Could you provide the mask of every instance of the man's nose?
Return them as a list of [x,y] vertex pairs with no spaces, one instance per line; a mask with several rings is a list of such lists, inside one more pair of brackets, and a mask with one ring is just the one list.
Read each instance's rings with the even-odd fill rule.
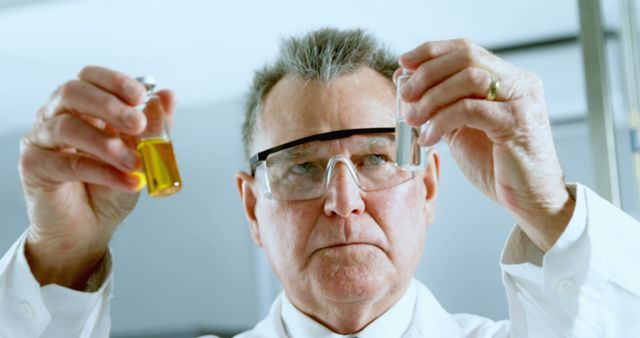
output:
[[361,215],[364,211],[364,202],[361,195],[361,190],[352,176],[345,164],[336,162],[333,175],[330,179],[325,196],[324,211],[327,216],[337,215],[343,217],[347,217],[352,214]]

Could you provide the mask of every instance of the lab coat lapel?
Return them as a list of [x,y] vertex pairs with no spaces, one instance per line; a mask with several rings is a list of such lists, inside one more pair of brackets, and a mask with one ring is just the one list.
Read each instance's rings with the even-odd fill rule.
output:
[[271,305],[268,316],[261,321],[252,330],[239,334],[233,338],[288,338],[281,318],[282,308],[282,294],[280,294]]
[[462,337],[462,333],[460,327],[451,314],[444,310],[440,304],[427,287],[419,281],[414,281],[418,287],[418,293],[412,322],[407,331],[402,338],[442,338],[446,337],[449,338]]

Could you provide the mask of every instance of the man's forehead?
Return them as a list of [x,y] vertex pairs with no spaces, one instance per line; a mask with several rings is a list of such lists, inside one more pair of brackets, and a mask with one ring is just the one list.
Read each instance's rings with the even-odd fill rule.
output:
[[258,117],[255,151],[259,151],[303,137],[335,130],[394,126],[395,110],[395,88],[391,81],[373,70],[364,67],[352,74],[339,77],[328,83],[315,80],[306,80],[291,74],[287,75],[276,84],[265,98],[261,113]]

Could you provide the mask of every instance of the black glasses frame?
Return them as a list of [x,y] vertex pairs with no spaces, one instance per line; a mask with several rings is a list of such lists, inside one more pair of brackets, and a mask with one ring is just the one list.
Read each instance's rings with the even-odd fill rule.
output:
[[382,127],[380,128],[367,128],[349,129],[333,131],[309,136],[298,139],[267,149],[258,153],[251,157],[249,161],[251,168],[251,175],[255,176],[255,171],[259,163],[263,161],[272,153],[293,147],[302,144],[313,141],[326,141],[349,137],[354,135],[367,134],[386,133],[395,132],[395,127]]

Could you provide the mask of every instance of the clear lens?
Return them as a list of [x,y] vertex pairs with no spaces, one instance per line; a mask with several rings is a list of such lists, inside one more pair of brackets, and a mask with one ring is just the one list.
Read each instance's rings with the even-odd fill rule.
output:
[[355,181],[363,191],[373,191],[389,188],[412,179],[415,175],[414,171],[401,170],[395,163],[395,141],[388,135],[383,136],[352,136],[344,148],[348,149],[349,156],[341,155],[330,156],[332,148],[337,143],[319,141],[302,145],[271,154],[256,169],[256,175],[260,180],[263,191],[267,197],[278,200],[307,200],[321,197],[332,180],[334,168],[341,163],[346,166]]

